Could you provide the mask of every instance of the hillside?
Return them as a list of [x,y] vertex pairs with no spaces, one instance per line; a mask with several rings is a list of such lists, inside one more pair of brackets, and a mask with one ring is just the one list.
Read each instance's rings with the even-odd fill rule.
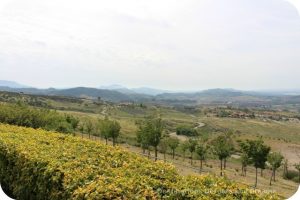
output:
[[157,90],[149,88],[141,88],[131,89],[123,88],[101,89],[85,87],[80,87],[64,89],[60,89],[50,88],[46,89],[28,88],[14,88],[0,85],[0,91],[5,91],[39,95],[64,96],[94,99],[98,99],[99,96],[102,100],[114,102],[139,102],[156,104],[173,105],[230,105],[248,107],[269,107],[273,105],[300,104],[300,95],[286,95],[274,94],[246,91],[240,91],[232,89],[213,89],[190,93],[160,93],[164,90]]
[[[45,131],[0,124],[0,176],[1,184],[6,192],[18,199],[44,199],[45,195],[49,199],[144,199],[231,199],[280,199],[272,193],[267,194],[257,190],[254,194],[250,189],[243,185],[234,183],[228,180],[211,176],[189,176],[185,177],[178,174],[173,166],[160,162],[155,163],[147,159],[126,151],[121,148],[114,148],[100,143],[61,134]],[[204,192],[209,190],[213,192]]]
[[27,88],[16,88],[4,87],[0,87],[0,90],[3,91],[16,92],[20,92],[28,94],[45,95],[52,95],[61,96],[82,97],[96,99],[100,96],[102,100],[115,102],[130,101],[142,101],[149,98],[147,95],[137,94],[125,94],[117,91],[111,90],[99,89],[93,88],[81,87],[66,89],[57,89],[51,88],[47,89]]

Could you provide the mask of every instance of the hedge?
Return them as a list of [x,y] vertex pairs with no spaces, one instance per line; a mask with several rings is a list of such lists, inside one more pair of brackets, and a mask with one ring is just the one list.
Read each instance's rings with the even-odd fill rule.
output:
[[45,199],[54,200],[58,199],[62,200],[67,199],[139,199],[279,199],[276,194],[266,194],[259,191],[252,191],[244,185],[238,184],[225,179],[212,176],[183,176],[179,175],[173,166],[162,162],[154,162],[118,147],[114,148],[103,144],[99,142],[91,141],[77,137],[47,131],[0,124],[0,176],[1,184],[5,191],[11,196],[16,199],[44,200]]

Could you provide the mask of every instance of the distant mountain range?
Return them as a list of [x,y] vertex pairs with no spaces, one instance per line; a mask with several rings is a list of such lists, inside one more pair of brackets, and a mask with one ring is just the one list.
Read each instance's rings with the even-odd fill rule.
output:
[[20,84],[16,82],[12,81],[0,80],[0,87],[4,87],[17,88],[28,88],[28,86]]
[[168,93],[172,93],[172,91],[157,89],[147,87],[131,88],[127,88],[123,86],[119,85],[111,85],[107,86],[101,86],[100,89],[105,89],[118,91],[123,93],[128,94],[136,93],[150,95],[154,96],[159,94]]
[[[144,87],[140,88],[135,88],[129,89],[125,87],[118,85],[105,86],[99,88],[79,87],[64,89],[57,89],[53,88],[45,89],[39,89],[25,86],[16,82],[8,81],[0,81],[0,91],[21,92],[29,94],[45,95],[66,96],[79,97],[95,99],[101,98],[103,100],[115,102],[133,101],[138,102],[147,102],[172,105],[181,104],[193,104],[191,105],[200,104],[225,104],[255,106],[260,106],[278,104],[300,104],[300,96],[285,94],[284,92],[264,91],[242,91],[231,89],[213,89],[196,92],[174,92]],[[295,90],[293,94],[299,94]],[[291,91],[287,92],[291,94]]]

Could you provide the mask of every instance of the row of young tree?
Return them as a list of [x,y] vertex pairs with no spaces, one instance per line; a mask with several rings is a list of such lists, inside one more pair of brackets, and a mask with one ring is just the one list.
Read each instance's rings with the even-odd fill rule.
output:
[[[255,169],[255,182],[254,186],[257,187],[258,173],[258,169],[261,169],[261,173],[268,165],[271,170],[270,185],[276,181],[276,171],[282,166],[284,158],[280,152],[271,152],[271,148],[269,146],[265,145],[262,139],[238,141],[238,147],[236,148],[232,139],[232,132],[223,133],[210,141],[202,139],[190,139],[184,142],[180,142],[177,138],[170,137],[166,134],[163,134],[164,126],[162,121],[160,118],[148,117],[146,119],[138,123],[137,140],[143,150],[144,155],[147,149],[150,158],[150,147],[154,148],[155,160],[157,160],[157,154],[158,150],[164,154],[164,160],[166,160],[166,154],[169,148],[172,152],[172,158],[174,159],[175,155],[175,151],[179,146],[183,154],[183,158],[185,159],[185,152],[190,151],[190,163],[193,164],[193,158],[195,153],[197,155],[200,162],[200,174],[203,169],[203,162],[207,159],[210,154],[218,158],[220,162],[220,176],[223,176],[227,161],[233,153],[239,152],[241,156],[242,175],[246,176],[248,166],[253,165]],[[299,168],[299,178],[300,176],[300,165],[294,165]]]
[[117,138],[119,137],[121,128],[120,124],[116,121],[115,120],[111,120],[106,117],[104,120],[100,119],[94,122],[90,120],[83,121],[79,124],[79,128],[78,128],[82,135],[82,138],[84,133],[87,134],[89,139],[91,139],[92,136],[100,137],[104,139],[105,139],[107,145],[110,138],[114,147],[117,142]]

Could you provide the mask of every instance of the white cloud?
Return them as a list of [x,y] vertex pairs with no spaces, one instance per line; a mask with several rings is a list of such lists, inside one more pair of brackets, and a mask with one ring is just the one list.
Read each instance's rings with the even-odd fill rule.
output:
[[94,86],[116,83],[132,86],[145,85],[164,88],[177,89],[197,89],[215,87],[232,87],[245,89],[260,88],[294,87],[300,85],[300,81],[296,76],[300,71],[299,65],[300,59],[300,20],[296,9],[284,0],[190,0],[175,2],[171,0],[155,0],[151,1],[141,0],[113,0],[109,1],[89,0],[85,1],[73,0],[30,0],[26,1],[16,0],[0,1],[0,79],[9,79],[40,87],[85,85]]

